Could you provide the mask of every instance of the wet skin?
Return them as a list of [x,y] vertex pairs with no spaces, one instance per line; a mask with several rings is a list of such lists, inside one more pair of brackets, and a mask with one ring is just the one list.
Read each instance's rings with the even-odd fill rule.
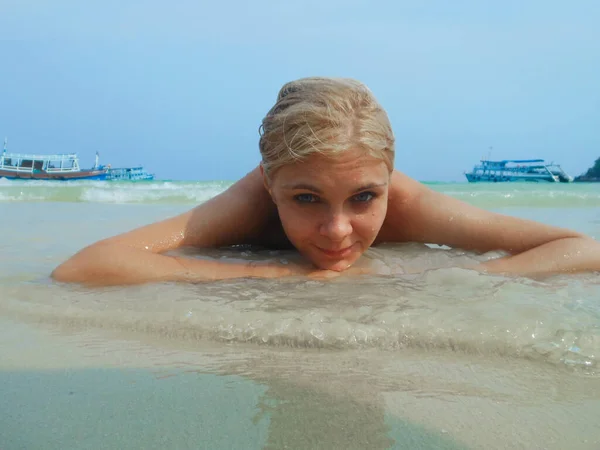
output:
[[342,271],[353,265],[374,242],[382,226],[387,212],[390,171],[384,161],[353,149],[337,157],[325,157],[321,155],[312,155],[303,161],[282,167],[268,177],[264,177],[265,185],[276,206],[281,224],[289,241],[302,255],[320,269]]

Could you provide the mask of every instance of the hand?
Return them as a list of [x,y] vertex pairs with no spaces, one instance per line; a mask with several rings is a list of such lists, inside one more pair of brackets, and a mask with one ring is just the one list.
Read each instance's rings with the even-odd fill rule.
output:
[[372,267],[363,267],[358,265],[352,266],[345,270],[340,272],[331,270],[319,269],[307,262],[289,262],[285,263],[259,262],[251,262],[250,265],[252,269],[252,276],[263,278],[280,278],[294,276],[302,276],[317,280],[331,279],[346,275],[360,275],[373,273]]
[[356,275],[372,274],[373,272],[371,268],[367,267],[352,266],[342,271],[338,271],[317,269],[313,269],[307,276],[312,279],[329,279],[336,278],[341,276]]

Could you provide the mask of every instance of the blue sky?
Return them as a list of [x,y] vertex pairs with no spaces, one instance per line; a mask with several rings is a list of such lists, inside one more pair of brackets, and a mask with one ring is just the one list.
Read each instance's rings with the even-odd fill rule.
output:
[[334,0],[228,2],[131,0],[80,1],[0,0],[0,102],[0,136],[7,136],[11,152],[78,152],[85,166],[92,166],[95,151],[100,151],[101,161],[115,166],[141,164],[165,179],[234,180],[258,164],[258,126],[284,81],[311,75],[347,76],[357,78],[369,85],[388,112],[397,138],[396,168],[422,181],[465,181],[462,173],[490,151],[493,158],[543,158],[560,163],[573,176],[585,171],[600,154],[600,4],[597,0],[563,1],[471,1],[453,0],[376,1]]

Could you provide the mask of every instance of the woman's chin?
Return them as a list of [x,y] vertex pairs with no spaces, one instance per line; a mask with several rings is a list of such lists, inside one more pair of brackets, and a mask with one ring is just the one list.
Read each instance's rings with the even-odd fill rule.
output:
[[296,247],[301,255],[315,267],[320,270],[327,270],[339,272],[343,272],[353,266],[361,257],[363,253],[362,249],[359,245],[355,245],[351,250],[339,255],[332,255],[331,252],[324,252],[317,246]]
[[348,259],[336,260],[319,260],[317,261],[313,260],[312,262],[318,269],[325,270],[329,270],[339,272],[341,272],[351,267],[354,262],[355,262],[357,258],[346,258]]

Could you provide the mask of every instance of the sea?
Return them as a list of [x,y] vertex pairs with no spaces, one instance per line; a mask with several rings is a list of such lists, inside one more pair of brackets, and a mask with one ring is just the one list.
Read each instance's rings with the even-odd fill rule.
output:
[[[243,279],[192,284],[160,283],[137,286],[93,288],[57,283],[48,277],[53,268],[80,249],[100,239],[186,211],[225,190],[231,182],[20,182],[0,180],[0,449],[411,449],[600,449],[600,274],[591,273],[535,279],[487,275],[460,268],[467,262],[500,256],[411,243],[379,246],[368,251],[364,257],[404,269],[392,274],[348,276],[325,280],[295,278],[275,280]],[[488,210],[571,228],[600,240],[600,184],[427,183],[433,189]],[[286,257],[284,253],[245,248],[198,251],[198,256],[219,258],[234,253],[242,259]]]

